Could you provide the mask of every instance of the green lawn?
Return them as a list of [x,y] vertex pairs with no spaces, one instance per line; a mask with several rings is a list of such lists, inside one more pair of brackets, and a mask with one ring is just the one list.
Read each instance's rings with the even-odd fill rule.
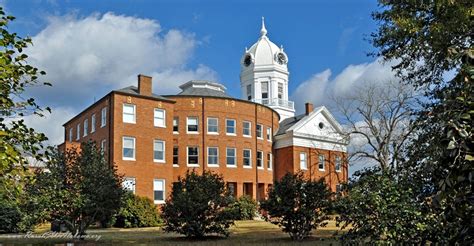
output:
[[[98,241],[91,239],[80,241],[73,241],[75,245],[94,245],[98,244],[105,245],[123,245],[130,244],[153,245],[164,245],[189,244],[196,245],[225,245],[248,244],[261,244],[276,245],[294,244],[285,233],[281,232],[280,228],[267,222],[261,221],[236,221],[235,226],[232,227],[231,234],[228,238],[210,237],[203,240],[193,240],[187,239],[180,235],[172,233],[165,233],[159,227],[151,228],[146,228],[122,229],[118,228],[102,229],[92,229],[88,231],[88,235],[101,236]],[[73,242],[72,240],[61,239],[23,238],[8,238],[8,235],[0,235],[0,245],[64,245],[68,242]],[[302,243],[304,245],[325,245],[336,244],[339,242],[332,236],[338,229],[332,220],[327,227],[319,229],[313,232],[313,236]],[[40,235],[46,231],[43,227],[35,232],[35,235]]]

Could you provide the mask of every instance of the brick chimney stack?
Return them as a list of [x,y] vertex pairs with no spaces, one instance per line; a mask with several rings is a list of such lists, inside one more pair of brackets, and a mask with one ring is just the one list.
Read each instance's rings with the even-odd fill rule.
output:
[[309,103],[305,103],[305,114],[308,115],[314,110],[313,104],[308,102]]
[[151,96],[152,92],[152,77],[140,74],[138,76],[138,92],[140,95]]

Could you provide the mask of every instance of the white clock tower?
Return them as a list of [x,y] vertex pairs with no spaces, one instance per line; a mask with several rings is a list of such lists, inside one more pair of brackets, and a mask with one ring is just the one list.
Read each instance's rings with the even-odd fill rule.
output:
[[263,104],[275,109],[280,115],[280,121],[294,116],[295,112],[294,107],[294,102],[288,100],[288,80],[289,74],[287,65],[288,58],[282,47],[279,47],[268,39],[263,17],[262,18],[262,26],[259,40],[248,49],[246,48],[241,60],[241,71],[240,76],[242,96],[243,99]]

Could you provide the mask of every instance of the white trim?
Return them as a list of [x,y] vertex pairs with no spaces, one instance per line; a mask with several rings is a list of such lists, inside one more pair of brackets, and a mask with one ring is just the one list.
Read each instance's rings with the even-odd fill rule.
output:
[[[172,127],[173,131],[173,134],[179,134],[179,117],[173,117],[173,123]],[[175,120],[176,118],[177,122],[178,131],[174,131],[174,125],[175,127],[174,122],[175,124]]]
[[[219,119],[216,117],[207,117],[206,122],[206,131],[208,135],[219,135]],[[217,132],[210,132],[209,129],[209,125],[210,127],[209,120],[211,119],[215,119],[217,124]]]
[[[123,103],[122,112],[122,121],[123,123],[132,124],[136,124],[136,105],[127,103]],[[125,121],[125,117],[126,113],[125,112],[125,107],[128,106],[132,106],[133,108],[133,120],[129,122],[130,121]],[[129,115],[128,112],[127,115]]]
[[[166,142],[164,140],[158,139],[154,139],[153,142],[153,161],[156,163],[165,163],[166,161]],[[157,159],[154,158],[155,148],[154,149],[155,145],[155,142],[162,142],[163,144],[163,159],[161,159],[163,160]]]
[[[342,171],[342,157],[338,155],[336,155],[335,160],[335,166],[334,164],[335,168],[335,171],[339,173],[343,172]],[[337,164],[338,158],[339,160],[339,170],[336,169]]]
[[[303,170],[308,170],[308,156],[306,152],[301,152],[299,153],[300,165],[300,169]],[[304,157],[304,165],[305,163],[304,167],[302,164],[303,164],[302,154]]]
[[[256,124],[256,128],[255,126],[256,131],[256,135],[257,139],[262,140],[264,139],[263,136],[264,133],[263,128],[264,127],[263,124]],[[261,132],[260,136],[261,134],[260,138],[257,133],[258,133],[257,128],[259,126],[261,126],[261,129],[260,134]]]
[[[131,161],[135,161],[136,155],[136,138],[134,137],[127,136],[123,136],[122,139],[122,160]],[[133,157],[124,157],[124,142],[125,138],[132,139],[133,139]]]
[[331,125],[336,129],[337,133],[342,134],[344,134],[342,127],[336,120],[333,116],[325,106],[321,106],[308,115],[304,117],[299,121],[287,130],[288,131],[292,131],[296,132],[309,121],[310,121],[320,113],[322,113],[326,118]]
[[[319,154],[318,157],[318,170],[321,171],[327,171],[325,170],[326,164],[325,156],[323,154]],[[320,160],[321,158],[319,157],[323,157],[323,164],[322,162],[323,166],[323,169],[322,169],[319,167],[321,163],[320,164]]]
[[89,133],[94,133],[96,130],[96,115],[95,113],[91,115],[91,132]]
[[273,127],[266,127],[266,131],[267,139],[268,142],[272,142],[273,135],[272,128]]
[[[256,157],[256,165],[257,169],[259,169],[263,170],[264,168],[264,152],[262,151],[257,150]],[[258,166],[258,153],[261,153],[261,159],[260,157],[261,163],[261,167]]]
[[101,123],[100,128],[102,128],[106,126],[107,122],[107,107],[103,107],[101,110]]
[[[242,162],[243,168],[247,168],[251,169],[252,167],[252,153],[251,149],[244,149],[246,148],[242,149],[242,156],[243,164]],[[245,156],[243,152],[246,150],[248,150],[250,154],[248,158],[249,158],[249,164],[251,165],[246,166],[244,160]]]
[[[210,167],[219,167],[219,148],[214,146],[211,146],[207,147],[207,153],[206,158],[207,156],[206,160],[207,158],[207,166]],[[217,164],[209,164],[209,150],[210,148],[214,148],[217,149]]]
[[[186,133],[189,134],[199,134],[199,117],[195,116],[189,116],[187,117],[186,118]],[[189,127],[189,126],[188,122],[190,118],[195,118],[196,120],[197,131],[188,131]]]
[[[242,124],[242,133],[243,137],[251,138],[252,136],[252,122],[250,121],[243,121]],[[243,132],[245,128],[244,127],[244,123],[249,123],[249,135],[245,135]]]
[[[231,136],[236,136],[237,132],[237,121],[234,119],[230,119],[226,118],[225,123],[225,129],[226,135]],[[227,122],[229,121],[233,121],[234,123],[234,128],[233,126],[234,132],[235,133],[231,133],[227,132],[228,125]]]
[[[273,166],[273,154],[270,152],[267,153],[267,170],[272,170]],[[268,160],[268,156],[270,157]],[[268,164],[269,162],[270,164],[269,166]]]
[[293,136],[293,132],[287,132],[286,134],[275,136],[274,149],[279,149],[291,146],[296,146],[310,148],[314,148],[323,150],[327,150],[341,152],[347,152],[347,144],[343,142],[331,142],[326,140],[320,139],[316,139],[304,138],[297,136]]
[[[154,113],[153,118],[153,122],[155,127],[166,128],[166,110],[161,108],[154,108],[153,115]],[[157,125],[156,122],[157,117],[155,115],[156,111],[162,111],[163,113],[163,125]]]
[[[186,149],[186,163],[188,167],[199,167],[199,157],[200,159],[199,152],[199,146],[187,146]],[[196,164],[190,164],[189,161],[189,148],[197,148],[197,157],[198,163]]]
[[[155,200],[155,197],[153,197],[154,204],[164,204],[166,199],[166,180],[164,179],[160,179],[157,178],[153,179],[153,192],[154,194],[155,189],[155,181],[162,181],[163,193],[163,200]],[[158,190],[156,190],[156,191],[160,191]]]
[[89,127],[89,123],[88,119],[84,119],[83,126],[83,137],[86,137],[88,135]]
[[[122,181],[122,188],[126,189],[130,191],[132,191],[133,194],[135,194],[136,188],[136,178],[134,177],[124,177]],[[126,185],[125,187],[125,182],[128,181],[126,180],[134,182],[132,184],[131,190],[127,189]]]
[[[238,164],[237,153],[237,148],[233,147],[226,147],[226,167],[231,168],[237,168]],[[234,160],[235,164],[233,165],[228,164],[227,159],[228,158],[227,151],[229,149],[233,149],[234,151]]]

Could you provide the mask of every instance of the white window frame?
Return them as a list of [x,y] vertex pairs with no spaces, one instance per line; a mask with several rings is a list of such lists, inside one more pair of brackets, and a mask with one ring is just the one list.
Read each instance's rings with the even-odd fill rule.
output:
[[96,129],[96,114],[92,114],[91,119],[91,133],[94,133]]
[[[236,136],[237,131],[236,131],[237,129],[236,124],[236,120],[234,119],[226,119],[226,135],[235,136]],[[232,121],[234,125],[233,128],[234,133],[233,131],[233,133],[229,133],[228,130],[228,121]]]
[[273,157],[271,152],[268,152],[267,155],[267,168],[268,170],[272,170],[273,166]]
[[106,139],[105,139],[101,140],[101,142],[100,151],[104,154],[105,154],[106,148]]
[[[173,134],[179,134],[179,117],[174,117],[173,120]],[[177,127],[177,131],[174,130],[175,126]]]
[[[153,141],[153,161],[156,163],[165,163],[166,155],[166,144],[164,140],[156,139],[154,140]],[[163,145],[163,159],[155,159],[155,143],[159,143],[160,141]]]
[[[123,104],[122,117],[123,123],[134,124],[136,124],[136,105],[132,104],[125,103]],[[126,113],[125,110],[126,107],[131,107],[133,109],[133,113]],[[130,116],[130,114],[133,118],[132,121],[126,121],[125,116]]]
[[[158,108],[154,108],[154,126],[157,127],[166,128],[166,110],[164,109]],[[157,117],[156,113],[158,112],[162,112],[163,114],[163,118],[162,118]],[[162,119],[163,121],[163,123],[161,124],[157,124],[157,120],[161,120]]]
[[102,108],[101,113],[101,125],[100,127],[102,128],[106,126],[107,118],[107,107],[103,107],[105,108]]
[[267,127],[266,129],[267,131],[266,130],[267,134],[267,141],[272,142],[272,129],[271,127]]
[[[249,139],[252,135],[251,133],[252,131],[252,123],[249,121],[243,121],[242,126],[242,133],[244,137],[249,137]],[[244,132],[245,128],[245,123],[248,123],[249,127],[248,126],[249,133],[247,136]]]
[[[179,167],[179,146],[175,145],[174,147],[173,145],[173,157],[172,161],[173,167]],[[177,163],[174,163],[174,157],[177,156]],[[175,155],[174,151],[176,147],[177,151],[177,155]]]
[[250,102],[253,98],[253,89],[251,84],[247,85],[246,88],[247,100],[250,100]]
[[[319,171],[325,171],[325,156],[322,154],[321,153],[318,157],[318,167]],[[321,162],[323,167],[322,169],[320,168]],[[322,158],[322,161],[321,160]]]
[[[252,168],[252,153],[251,149],[243,149],[242,151],[243,155],[242,153],[243,163],[243,168]],[[245,151],[249,151],[249,155],[248,160],[249,158],[249,165],[247,166],[246,167],[244,159],[246,158],[244,154]]]
[[81,129],[80,125],[82,124],[78,123],[76,127],[76,140],[79,140],[81,136]]
[[[342,172],[342,160],[341,156],[336,156],[335,159],[335,171],[338,172]],[[340,166],[339,167],[339,168],[336,167]]]
[[69,142],[72,142],[73,140],[73,128],[70,128],[69,131]]
[[[207,166],[210,167],[219,167],[219,149],[218,147],[210,146],[212,147],[207,147]],[[210,149],[216,149],[217,151],[217,163],[213,164],[210,164],[209,161],[210,154],[209,153]]]
[[[226,147],[226,165],[229,168],[236,168],[237,166],[237,149],[232,147]],[[229,158],[227,150],[228,152],[228,150],[230,149],[234,150],[234,154],[233,159],[234,159],[234,163],[233,165],[228,163],[228,159],[227,158]]]
[[[207,117],[207,134],[212,135],[219,135],[219,122],[218,118],[214,117]],[[211,125],[209,121],[210,120],[216,120],[216,125],[215,125],[217,128],[215,132],[213,131],[209,131],[209,126]]]
[[[187,157],[186,162],[188,167],[199,167],[199,147],[197,146],[187,146]],[[191,148],[197,148],[197,164],[190,164],[189,161],[189,149]]]
[[[166,183],[165,179],[154,179],[153,182],[153,198],[154,204],[164,204],[166,199]],[[155,197],[155,191],[161,191],[155,188],[155,182],[162,182],[162,186],[163,198],[162,200],[156,200]]]
[[88,121],[88,119],[85,119],[83,123],[83,137],[86,137],[88,135],[88,131],[89,127],[87,126],[89,126]]
[[[122,160],[124,160],[135,161],[136,155],[136,139],[135,137],[123,136],[122,139]],[[124,154],[124,145],[125,139],[132,139],[133,141],[133,157],[125,157]]]
[[[257,151],[256,158],[256,165],[258,169],[264,169],[264,152],[262,151]],[[259,161],[259,153],[260,155],[260,164],[261,164],[260,166],[258,165]]]
[[[263,125],[261,124],[256,124],[256,135],[257,139],[262,139],[263,141]],[[259,127],[260,125],[260,136],[259,136],[258,132],[259,133],[258,129]]]
[[[133,177],[124,177],[122,183],[122,187],[123,189],[131,191],[134,195],[135,194],[136,188],[136,179]],[[128,188],[126,184],[127,181],[131,181],[132,182],[131,185],[131,189],[128,189]]]
[[[186,130],[187,134],[199,134],[199,118],[194,116],[189,116],[191,117],[187,117],[186,122]],[[196,131],[189,131],[189,120],[192,119],[196,119],[196,123],[197,129]]]
[[300,152],[299,156],[300,160],[300,169],[303,170],[307,170],[308,168],[308,162],[307,153],[305,152]]
[[[270,98],[269,91],[270,91],[269,88],[270,85],[269,81],[263,81],[260,83],[261,89],[261,96],[262,100],[268,99],[267,100]],[[266,90],[264,90],[264,84],[266,84]],[[264,97],[264,93],[266,93],[266,97]]]

